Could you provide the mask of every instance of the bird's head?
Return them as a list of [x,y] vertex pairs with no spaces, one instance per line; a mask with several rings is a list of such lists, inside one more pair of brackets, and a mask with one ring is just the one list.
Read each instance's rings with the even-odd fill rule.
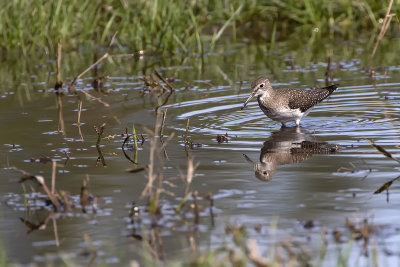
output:
[[268,93],[268,91],[272,89],[271,85],[269,81],[266,77],[260,77],[255,80],[251,83],[252,92],[248,99],[246,100],[241,109],[243,110],[246,106],[251,100],[253,98],[256,96],[261,96]]

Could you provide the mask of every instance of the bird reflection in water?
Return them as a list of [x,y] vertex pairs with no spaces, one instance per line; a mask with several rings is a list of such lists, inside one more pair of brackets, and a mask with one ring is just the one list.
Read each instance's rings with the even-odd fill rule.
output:
[[262,181],[268,181],[272,179],[276,169],[279,165],[299,163],[315,155],[324,155],[334,153],[337,151],[338,147],[334,145],[330,145],[325,142],[319,142],[311,135],[303,131],[298,127],[289,128],[283,127],[278,131],[274,132],[264,143],[261,149],[260,159],[260,163],[252,161],[247,155],[243,154],[247,161],[253,165],[256,178]]

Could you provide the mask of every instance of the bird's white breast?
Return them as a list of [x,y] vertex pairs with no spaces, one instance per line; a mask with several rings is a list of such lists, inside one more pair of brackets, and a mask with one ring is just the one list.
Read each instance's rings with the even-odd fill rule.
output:
[[281,122],[286,122],[295,121],[300,119],[308,114],[310,110],[308,110],[305,112],[304,113],[299,110],[301,109],[293,109],[283,108],[279,108],[279,109],[272,111],[266,115],[273,120]]

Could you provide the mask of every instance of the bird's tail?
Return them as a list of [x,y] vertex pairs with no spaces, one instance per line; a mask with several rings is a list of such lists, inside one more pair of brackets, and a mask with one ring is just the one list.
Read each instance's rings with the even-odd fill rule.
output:
[[326,87],[321,88],[321,89],[325,89],[329,91],[329,95],[330,95],[338,88],[339,84],[332,84],[334,85],[330,85]]

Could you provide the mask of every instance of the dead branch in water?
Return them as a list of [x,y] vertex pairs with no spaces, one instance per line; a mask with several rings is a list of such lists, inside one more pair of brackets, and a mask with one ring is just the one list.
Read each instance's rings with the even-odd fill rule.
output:
[[163,113],[162,121],[160,129],[160,133],[159,135],[160,141],[162,145],[164,155],[167,160],[169,160],[167,152],[164,143],[165,145],[165,143],[163,139],[163,133],[165,122],[167,110],[167,108]]
[[157,80],[152,73],[148,76],[148,77],[144,75],[142,78],[140,78],[144,83],[144,85],[143,92],[154,93],[159,92],[161,88],[162,92],[168,91],[166,87]]
[[94,126],[94,128],[98,136],[96,144],[96,148],[98,152],[99,157],[98,155],[96,166],[97,166],[97,163],[100,162],[102,163],[103,167],[104,167],[108,166],[106,165],[104,157],[100,148],[101,137],[102,137],[106,123],[104,123],[100,126],[100,130],[97,126]]
[[174,91],[175,90],[173,86],[165,79],[162,77],[160,73],[156,70],[154,71],[155,73],[158,77],[160,79],[165,83],[166,83],[168,87],[169,87],[171,91]]
[[186,150],[187,140],[188,142],[187,138],[189,129],[190,118],[187,118],[187,120],[186,129],[184,137],[185,148]]
[[68,89],[68,92],[71,93],[76,93],[75,86],[78,79],[79,79],[88,72],[95,67],[105,59],[109,57],[109,50],[110,50],[113,43],[118,32],[116,32],[113,36],[110,42],[106,53],[99,59],[85,70],[77,76],[74,79],[70,85]]
[[63,82],[61,76],[61,69],[62,51],[62,44],[60,39],[58,42],[57,65],[56,74],[57,80],[54,88],[57,94],[61,94],[63,93],[63,89],[62,88]]
[[103,135],[105,125],[107,124],[105,123],[104,123],[100,126],[100,130],[97,126],[94,126],[94,128],[98,136],[96,144],[97,147],[100,144],[102,135]]
[[[130,137],[129,133],[128,135],[128,130],[126,127],[126,138],[124,140],[121,149],[122,147],[122,151],[126,159],[127,159],[131,162],[136,166],[137,164],[137,162],[136,162],[130,158],[128,154],[126,153],[124,148],[126,143],[127,143]],[[135,141],[135,152],[137,152],[137,146]],[[136,137],[136,136],[134,133],[133,135],[134,141]]]
[[29,180],[32,180],[39,184],[43,189],[47,195],[57,211],[61,206],[61,205],[56,195],[50,191],[45,182],[45,180],[43,176],[37,175],[31,175],[25,171],[14,168],[14,169],[23,173],[23,177],[19,180],[19,183],[22,183]]
[[389,189],[393,182],[394,182],[400,179],[400,176],[398,176],[398,177],[387,182],[377,189],[374,193],[375,194],[379,194],[384,191]]
[[109,56],[109,53],[107,51],[101,58],[94,63],[81,73],[77,76],[74,79],[70,85],[68,89],[69,93],[74,93],[76,92],[75,88],[74,88],[78,79],[79,79],[89,71],[100,63]]

